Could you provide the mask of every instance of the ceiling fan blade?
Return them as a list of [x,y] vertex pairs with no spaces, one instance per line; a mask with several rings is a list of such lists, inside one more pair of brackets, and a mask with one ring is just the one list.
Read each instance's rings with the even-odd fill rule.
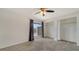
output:
[[56,11],[51,10],[46,10],[46,12],[51,12],[49,13],[54,12]]

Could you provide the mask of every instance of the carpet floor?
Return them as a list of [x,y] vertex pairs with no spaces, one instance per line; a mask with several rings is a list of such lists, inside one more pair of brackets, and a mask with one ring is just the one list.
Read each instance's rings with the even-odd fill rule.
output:
[[43,38],[35,38],[35,40],[31,42],[27,42],[20,44],[19,44],[12,46],[6,48],[0,49],[0,51],[79,51],[79,47],[75,45],[77,44],[73,43],[72,43],[64,41],[54,41],[53,39]]

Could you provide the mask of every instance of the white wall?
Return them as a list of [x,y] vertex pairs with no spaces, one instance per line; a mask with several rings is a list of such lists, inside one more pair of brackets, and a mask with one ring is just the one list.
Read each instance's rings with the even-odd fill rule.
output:
[[[75,32],[76,30],[75,36],[75,40],[77,44],[78,47],[79,45],[79,12],[75,12],[77,13],[73,13],[66,15],[60,16],[62,17],[52,18],[54,19],[49,21],[48,19],[48,21],[44,23],[49,23],[54,21],[55,20],[59,20],[60,22],[61,18],[63,20],[68,18],[77,17],[76,20],[77,20],[76,23],[75,29],[76,27]],[[60,40],[60,38],[59,36],[61,35],[58,36]],[[46,32],[45,36],[47,34]],[[59,27],[61,27],[60,25]],[[46,27],[46,26],[45,25],[45,27]],[[70,27],[70,26],[69,25],[69,27]]]
[[54,23],[52,22],[48,23],[47,24],[47,36],[51,38],[54,38]]
[[46,28],[44,29],[47,29],[47,33],[46,33],[48,37],[53,38],[55,39],[53,40],[60,40],[60,22],[57,20],[50,22],[46,24]]
[[2,48],[13,45],[18,44],[24,42],[26,42],[28,40],[29,32],[29,20],[23,17],[16,13],[6,9],[0,9],[0,48]]
[[77,44],[78,47],[79,45],[79,14],[77,17],[77,23],[76,27],[77,25],[77,29],[76,32],[77,30],[76,34]]
[[63,40],[74,42],[76,42],[76,19],[77,21],[76,17],[71,17],[73,18],[69,18],[62,20],[61,20],[60,24],[61,22],[60,29],[60,36],[62,37],[59,37]]
[[65,19],[63,21],[63,18],[60,22],[60,20],[57,20],[46,23],[47,25],[46,24],[47,28],[46,27],[47,30],[47,36],[53,38],[55,39],[53,40],[60,40],[61,39],[73,42],[76,42],[76,17],[73,17]]

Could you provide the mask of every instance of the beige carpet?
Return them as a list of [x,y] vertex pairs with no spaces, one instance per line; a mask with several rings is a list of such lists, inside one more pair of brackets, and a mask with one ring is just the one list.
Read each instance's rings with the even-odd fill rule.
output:
[[79,51],[79,47],[75,45],[77,44],[63,41],[54,41],[53,39],[43,38],[34,38],[36,39],[32,42],[27,42],[20,44],[9,47],[1,49],[0,50],[1,51]]

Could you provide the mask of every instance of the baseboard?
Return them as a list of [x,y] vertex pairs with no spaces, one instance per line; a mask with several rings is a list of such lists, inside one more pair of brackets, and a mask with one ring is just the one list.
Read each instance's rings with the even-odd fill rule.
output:
[[6,48],[12,46],[19,44],[26,42],[28,41],[21,41],[19,42],[18,42],[6,45],[2,47],[0,47],[0,49]]
[[73,42],[65,40],[58,40],[61,41],[72,43],[75,43],[76,45],[76,42]]

